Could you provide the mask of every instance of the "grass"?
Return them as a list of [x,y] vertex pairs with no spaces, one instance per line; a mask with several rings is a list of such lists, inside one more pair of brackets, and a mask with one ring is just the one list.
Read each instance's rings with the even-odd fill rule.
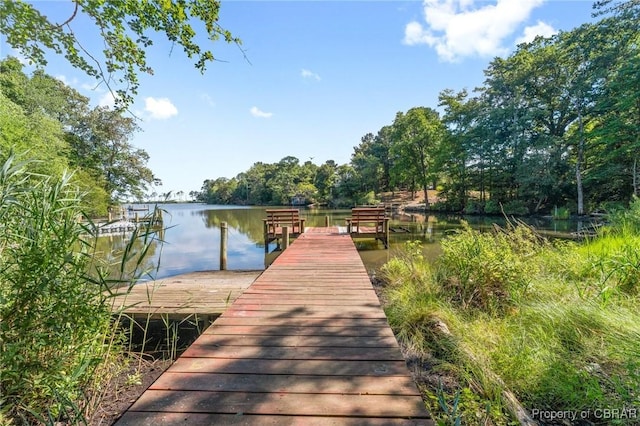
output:
[[149,273],[144,258],[156,236],[149,228],[137,230],[123,250],[116,268],[96,261],[97,240],[90,225],[80,223],[82,195],[73,184],[71,174],[59,178],[29,174],[29,164],[15,164],[12,155],[0,168],[0,319],[0,424],[87,424],[104,396],[105,391],[120,372],[127,371],[129,361],[136,358],[126,352],[126,335],[112,315],[109,294],[116,287],[125,292],[141,276]]
[[387,282],[385,309],[398,338],[408,350],[428,360],[434,371],[449,379],[447,387],[426,384],[427,401],[439,424],[454,424],[457,418],[464,424],[511,424],[516,422],[515,407],[506,396],[511,392],[529,413],[548,411],[586,413],[594,424],[637,424],[639,418],[601,418],[604,410],[635,410],[640,394],[640,332],[638,254],[640,239],[627,217],[622,228],[609,228],[598,238],[583,244],[549,242],[536,236],[531,229],[518,224],[488,234],[466,229],[442,242],[444,255],[434,264],[429,266],[412,244],[383,267],[382,276]]

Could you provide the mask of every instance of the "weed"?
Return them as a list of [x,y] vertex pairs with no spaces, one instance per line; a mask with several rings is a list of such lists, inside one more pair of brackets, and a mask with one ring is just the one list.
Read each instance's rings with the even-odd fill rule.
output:
[[[105,384],[126,367],[122,354],[124,338],[112,316],[109,297],[123,287],[130,288],[140,275],[152,236],[148,229],[134,232],[133,239],[143,239],[142,244],[127,244],[117,277],[112,276],[109,265],[97,264],[95,226],[80,223],[82,196],[73,184],[72,175],[66,174],[59,179],[27,173],[27,164],[14,165],[11,155],[0,169],[0,347],[1,395],[0,419],[22,424],[86,423],[102,397]],[[134,268],[124,267],[130,261]],[[133,246],[141,250],[134,253]]]
[[515,226],[483,234],[466,228],[442,242],[443,256],[432,266],[407,251],[384,265],[382,277],[390,282],[386,290],[386,312],[399,341],[422,357],[436,358],[430,363],[454,375],[459,385],[459,391],[446,391],[433,387],[427,390],[429,407],[439,424],[453,424],[461,416],[463,424],[509,424],[516,419],[506,412],[515,412],[512,399],[505,396],[510,392],[528,409],[539,408],[562,411],[585,412],[614,407],[634,407],[640,393],[640,315],[637,310],[637,258],[638,236],[627,234],[624,239],[612,232],[581,244],[565,242],[552,244],[538,238],[532,231]]

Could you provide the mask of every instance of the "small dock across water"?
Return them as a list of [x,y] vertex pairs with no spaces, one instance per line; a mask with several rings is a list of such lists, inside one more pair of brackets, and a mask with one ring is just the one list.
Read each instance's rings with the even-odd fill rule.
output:
[[432,425],[419,392],[412,380],[403,357],[350,235],[339,234],[336,228],[310,228],[297,238],[256,280],[127,411],[115,425],[312,425]]

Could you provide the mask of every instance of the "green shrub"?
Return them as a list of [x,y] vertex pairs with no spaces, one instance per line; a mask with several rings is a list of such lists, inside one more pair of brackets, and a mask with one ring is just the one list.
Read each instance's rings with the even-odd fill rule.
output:
[[610,210],[609,215],[610,224],[609,231],[625,236],[628,235],[640,235],[640,198],[634,195],[630,203],[628,208],[624,209],[620,208]]
[[479,214],[483,213],[484,209],[484,206],[482,202],[477,200],[469,200],[465,206],[464,211],[465,214],[473,215],[474,214]]
[[527,259],[535,254],[541,247],[541,240],[528,227],[521,225],[506,231],[498,228],[493,232],[483,233],[472,229],[465,222],[461,231],[442,241],[442,254],[438,263],[440,280],[448,297],[462,308],[478,308],[490,313],[500,313],[517,302],[527,291],[532,276],[535,271],[535,265]]
[[376,198],[376,195],[374,191],[370,191],[367,193],[362,195],[358,198],[357,203],[361,205],[376,205],[380,203],[380,200]]
[[489,215],[493,215],[500,214],[501,212],[501,208],[499,203],[492,199],[485,201],[484,209],[484,213]]
[[[117,281],[95,271],[102,270],[94,257],[96,244],[91,228],[80,223],[82,199],[70,175],[65,173],[61,179],[26,173],[26,164],[13,165],[12,155],[0,169],[0,319],[0,396],[0,423],[13,420],[20,424],[48,423],[85,423],[106,384],[124,365],[120,344],[122,336],[115,324],[105,293],[108,283],[117,285]],[[125,249],[123,256],[131,261],[135,254]]]
[[520,200],[515,200],[504,203],[503,208],[505,215],[513,215],[520,216],[529,214],[530,212],[528,208],[524,202]]
[[552,215],[553,219],[558,220],[567,220],[570,218],[571,214],[569,208],[565,207],[555,207],[553,212]]
[[[428,406],[438,424],[454,424],[459,418],[462,424],[512,424],[503,391],[511,391],[529,412],[534,408],[551,410],[591,413],[590,421],[600,425],[602,420],[594,417],[594,411],[616,407],[633,410],[640,394],[640,317],[637,307],[639,294],[628,290],[637,287],[638,235],[607,235],[583,244],[572,242],[547,242],[539,238],[528,228],[510,226],[507,230],[497,229],[492,233],[480,233],[467,228],[443,241],[443,255],[429,274],[419,274],[421,258],[404,253],[387,264],[394,282],[387,287],[385,309],[400,343],[418,353],[417,358],[430,366],[431,376],[438,374],[447,380],[447,389],[425,382]],[[637,424],[637,419],[622,419],[616,424],[625,425]]]

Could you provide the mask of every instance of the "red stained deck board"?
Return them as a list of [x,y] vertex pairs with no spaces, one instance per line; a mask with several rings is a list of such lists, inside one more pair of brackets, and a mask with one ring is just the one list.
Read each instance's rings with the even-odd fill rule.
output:
[[248,359],[271,360],[314,360],[337,361],[405,361],[399,348],[380,347],[363,349],[359,347],[353,348],[342,348],[338,349],[330,347],[267,347],[245,346],[224,346],[213,349],[209,346],[197,344],[192,344],[182,355],[182,359],[193,358]]
[[422,401],[418,396],[395,395],[369,395],[363,394],[346,396],[338,394],[295,394],[278,392],[260,393],[192,391],[176,391],[148,390],[130,407],[133,411],[206,413],[286,415],[307,416],[363,416],[367,415],[377,417],[426,417]]
[[206,330],[203,334],[226,335],[238,334],[243,335],[276,336],[297,336],[301,335],[320,336],[336,336],[373,337],[392,337],[394,336],[389,327],[361,326],[363,327],[327,326],[285,326],[269,327],[262,325],[221,325],[215,324]]
[[367,375],[372,376],[409,375],[404,360],[379,361],[361,360],[337,360],[289,359],[286,355],[278,359],[240,359],[218,358],[180,358],[166,371],[177,372],[189,372],[243,374],[279,374],[302,375],[345,376],[358,376]]
[[272,426],[361,426],[365,424],[369,426],[413,426],[432,425],[429,419],[411,419],[377,418],[369,417],[365,419],[358,417],[330,416],[332,417],[272,415],[251,415],[242,413],[230,414],[146,412],[140,412],[130,411],[123,416],[118,423],[119,426],[162,426],[177,425],[200,426],[222,425],[229,426]]
[[275,328],[283,326],[296,327],[312,327],[327,326],[350,327],[366,327],[370,326],[381,327],[389,327],[386,318],[378,318],[374,319],[366,318],[331,318],[327,319],[321,318],[307,318],[303,317],[289,318],[249,318],[227,317],[219,317],[211,327],[227,325],[234,325],[243,326],[248,325],[263,326],[266,328]]
[[313,376],[243,374],[189,373],[166,373],[149,388],[155,390],[215,391],[220,392],[299,393],[316,394],[324,393],[350,395],[364,394],[377,395],[410,395],[419,396],[413,383],[409,377],[405,376],[374,377],[366,376]]
[[202,336],[197,340],[198,344],[206,346],[247,346],[270,347],[328,347],[335,348],[338,353],[340,348],[351,347],[363,348],[388,347],[396,347],[397,343],[394,337],[374,337],[368,336],[364,337],[346,336],[313,336],[303,335],[281,336],[241,335],[239,334],[223,335],[208,334]]
[[356,249],[350,237],[313,228],[297,238],[252,285],[222,315],[132,406],[116,425],[219,424],[292,425],[409,424],[432,425],[424,404],[410,374]]

